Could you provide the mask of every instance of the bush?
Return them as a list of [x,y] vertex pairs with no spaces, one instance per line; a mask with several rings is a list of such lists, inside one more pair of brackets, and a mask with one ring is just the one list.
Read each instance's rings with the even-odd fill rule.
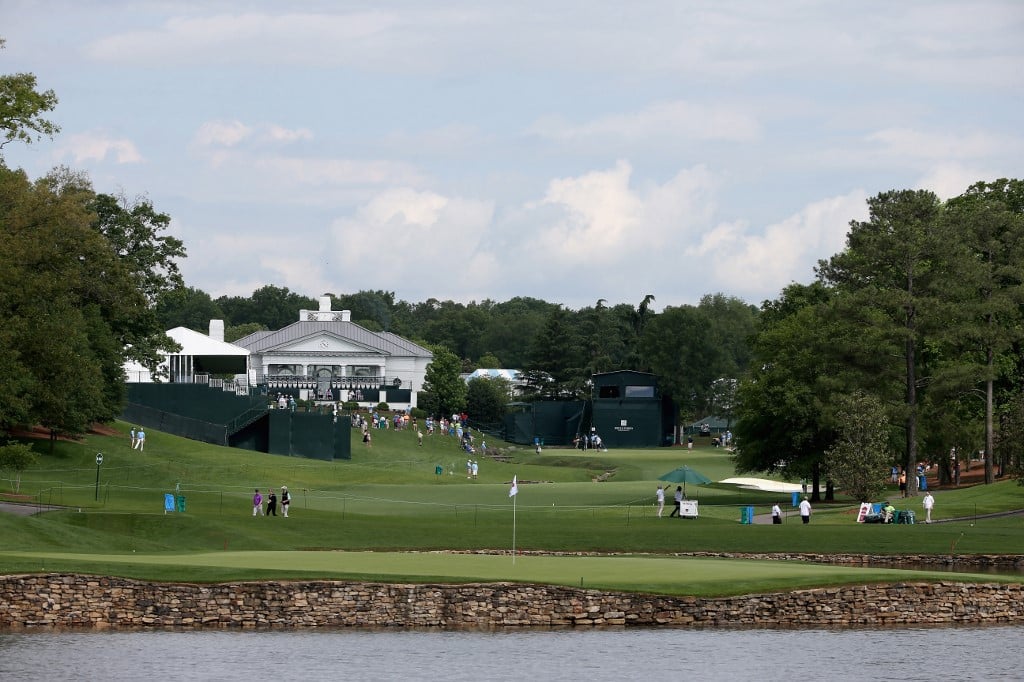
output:
[[358,402],[354,401],[347,401],[342,404],[342,409],[349,412],[358,412],[359,408]]
[[376,410],[379,412],[385,412],[390,410],[389,405],[385,402],[381,402],[376,406]]
[[419,420],[425,419],[427,416],[427,412],[419,407],[415,407],[410,409],[410,417]]

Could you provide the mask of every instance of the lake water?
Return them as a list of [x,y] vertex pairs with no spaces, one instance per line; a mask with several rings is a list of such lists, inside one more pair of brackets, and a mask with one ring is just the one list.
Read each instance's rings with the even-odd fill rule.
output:
[[329,680],[533,680],[614,681],[631,680],[751,680],[792,682],[817,679],[866,682],[900,681],[949,682],[960,680],[1020,680],[1024,675],[1024,626],[874,630],[724,630],[644,629],[472,632],[407,631],[173,632],[53,632],[0,634],[0,681],[125,680],[210,680],[268,682]]

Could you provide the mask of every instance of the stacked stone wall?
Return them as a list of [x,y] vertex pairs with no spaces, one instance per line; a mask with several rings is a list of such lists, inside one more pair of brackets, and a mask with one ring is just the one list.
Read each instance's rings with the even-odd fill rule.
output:
[[838,587],[720,598],[658,596],[514,583],[446,585],[426,584],[391,584],[335,581],[230,583],[210,585],[150,583],[126,579],[52,574],[0,577],[0,630],[81,628],[102,629],[167,628],[429,628],[468,629],[625,626],[712,627],[830,627],[1024,623],[1024,584],[922,582]]

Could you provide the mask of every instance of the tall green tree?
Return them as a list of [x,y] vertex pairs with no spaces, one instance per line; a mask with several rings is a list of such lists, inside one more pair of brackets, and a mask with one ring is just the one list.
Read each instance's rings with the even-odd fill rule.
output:
[[583,369],[580,341],[571,312],[560,306],[550,312],[541,329],[532,341],[529,364],[524,375],[528,391],[538,398],[581,398],[588,394],[589,377]]
[[594,306],[581,309],[577,314],[577,318],[582,356],[583,372],[587,375],[631,368],[626,365],[629,358],[636,351],[633,330],[613,309],[608,307],[604,299],[599,299]]
[[[846,249],[818,267],[819,277],[840,291],[833,301],[839,315],[863,336],[873,335],[874,343],[851,350],[849,360],[863,368],[864,389],[891,400],[891,381],[898,378],[903,388],[898,413],[906,431],[903,464],[906,471],[914,471],[919,458],[919,393],[927,377],[923,363],[928,341],[948,332],[950,316],[954,315],[947,292],[950,250],[955,243],[943,228],[940,202],[933,192],[902,190],[882,193],[868,200],[869,220],[852,222]],[[911,476],[907,491],[916,494],[916,480]]]
[[5,320],[4,342],[10,344],[0,355],[14,364],[11,369],[26,391],[21,415],[30,422],[44,425],[56,433],[82,433],[92,421],[108,420],[119,413],[124,381],[122,366],[127,353],[124,343],[133,322],[128,318],[145,308],[145,300],[105,239],[92,228],[93,215],[88,209],[92,190],[78,178],[56,175],[30,183],[24,173],[0,168],[0,234],[5,248],[0,251],[0,270],[3,274],[0,295],[0,318]]
[[[51,138],[60,131],[59,127],[44,116],[55,109],[58,100],[53,90],[38,91],[36,75],[29,73],[17,73],[15,74],[0,74],[0,151],[8,144],[14,141],[30,144],[45,136]],[[0,50],[4,49],[6,43],[5,39],[0,39]]]
[[395,306],[395,293],[381,290],[371,291],[364,290],[348,295],[339,295],[332,297],[332,310],[349,310],[353,321],[369,329],[376,331],[392,331],[392,311]]
[[746,370],[750,361],[750,337],[757,331],[758,308],[738,298],[720,293],[704,295],[696,308],[708,317],[709,323],[710,344],[718,349],[716,372],[723,378],[738,379]]
[[183,281],[177,261],[186,257],[186,251],[182,240],[165,233],[170,224],[170,216],[156,210],[148,199],[142,198],[131,200],[122,195],[97,194],[90,207],[96,214],[95,226],[111,245],[118,257],[136,280],[138,289],[151,304],[162,294],[183,287]]
[[959,311],[966,319],[962,333],[953,339],[952,344],[959,364],[965,365],[972,383],[983,385],[985,437],[985,483],[994,483],[996,385],[1014,363],[1006,361],[1006,354],[1024,339],[1021,308],[1024,303],[1024,181],[1002,179],[991,183],[979,182],[948,203],[945,217],[966,253],[955,262]]
[[713,345],[709,317],[693,306],[685,305],[677,307],[669,306],[660,314],[647,321],[638,346],[643,368],[648,369],[659,376],[662,389],[672,396],[682,413],[689,420],[707,416],[707,411],[713,381],[721,376],[717,369],[718,349]]
[[997,451],[1007,464],[1008,471],[1017,481],[1019,485],[1024,486],[1024,393],[1018,393],[1009,400],[1002,414],[1001,425],[998,439],[996,443]]
[[819,281],[809,285],[793,284],[785,288],[779,298],[762,304],[758,333],[752,339],[750,372],[742,378],[737,391],[737,422],[734,429],[736,446],[734,461],[738,472],[780,472],[791,477],[808,478],[812,481],[812,500],[819,500],[822,469],[826,450],[832,445],[834,437],[828,407],[841,382],[842,365],[828,349],[836,342],[835,325],[828,313],[832,292]]
[[[5,396],[0,402],[0,433],[9,433],[16,425],[30,423],[30,408],[29,399],[34,381],[30,370],[24,363],[16,344],[24,332],[23,328],[27,323],[25,319],[14,320],[7,318],[0,329],[0,395]],[[0,268],[0,291],[9,291],[9,284],[5,281],[12,273]],[[0,308],[5,314],[11,309],[0,303]]]
[[250,297],[224,296],[219,297],[216,302],[225,315],[227,325],[238,325],[248,323],[257,323],[268,329],[277,330],[299,321],[299,310],[318,310],[318,303],[314,298],[293,292],[286,287],[278,287],[274,285],[266,285],[254,291]]
[[154,307],[159,326],[166,330],[178,327],[184,327],[204,334],[208,332],[210,319],[224,319],[224,313],[207,293],[197,288],[183,286],[162,292],[157,296]]
[[493,424],[501,421],[506,411],[509,400],[510,389],[509,384],[505,379],[480,377],[471,379],[467,384],[466,410],[470,419],[479,424]]
[[503,368],[526,370],[529,364],[532,342],[537,336],[548,317],[556,305],[538,299],[523,297],[516,297],[502,303],[497,303],[489,308],[489,315],[480,333],[479,342],[480,348],[501,358]]
[[266,330],[265,327],[257,323],[249,323],[245,324],[229,326],[224,329],[224,338],[226,342],[232,343],[247,336],[256,332]]
[[467,385],[461,377],[461,362],[458,356],[443,346],[432,346],[433,359],[427,367],[423,389],[419,397],[420,407],[436,416],[443,416],[462,412],[466,406]]

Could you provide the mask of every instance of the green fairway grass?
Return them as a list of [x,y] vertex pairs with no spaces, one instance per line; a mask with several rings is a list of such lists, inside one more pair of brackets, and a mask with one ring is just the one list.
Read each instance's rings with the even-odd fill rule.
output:
[[256,575],[264,579],[343,579],[382,582],[435,582],[439,583],[510,582],[554,584],[595,589],[701,596],[721,596],[822,586],[922,580],[951,580],[986,582],[1011,582],[1010,577],[981,574],[858,568],[812,564],[805,562],[645,556],[554,556],[500,555],[392,552],[383,557],[375,552],[251,552],[199,553],[180,555],[29,553],[4,553],[8,558],[22,560],[25,566],[38,566],[58,572],[66,565],[104,567],[100,574],[112,569],[119,575],[149,579],[170,579],[167,566],[180,560],[205,573],[206,579],[237,580]]
[[[691,552],[906,554],[1024,554],[1024,516],[977,517],[1024,508],[1024,490],[1012,482],[935,492],[935,518],[965,517],[953,523],[885,526],[855,524],[856,503],[840,496],[833,505],[816,504],[811,524],[740,525],[740,507],[750,506],[763,515],[776,500],[791,512],[789,495],[747,490],[729,484],[687,485],[688,496],[700,502],[699,519],[656,518],[653,502],[658,476],[684,463],[717,481],[735,475],[728,452],[700,444],[693,450],[665,448],[601,452],[546,448],[543,453],[487,440],[511,461],[494,461],[477,452],[479,478],[467,480],[464,454],[453,439],[434,435],[417,447],[414,432],[377,431],[370,449],[353,436],[353,460],[328,462],[217,447],[149,430],[145,453],[128,449],[127,424],[117,424],[118,436],[91,435],[79,443],[35,444],[41,460],[22,475],[18,499],[56,508],[34,516],[0,514],[0,533],[5,540],[0,559],[0,572],[38,571],[37,556],[52,570],[134,575],[166,580],[258,579],[263,577],[400,576],[447,581],[500,579],[478,568],[464,569],[448,554],[439,573],[422,562],[433,554],[412,554],[412,568],[396,558],[409,550],[511,550],[514,525],[516,549],[541,552],[586,552],[654,555]],[[593,583],[574,566],[557,562],[561,578],[544,573],[520,579],[596,586],[675,592],[674,579],[655,580],[659,570],[631,567],[618,582],[595,570]],[[252,491],[284,486],[292,492],[291,518],[252,517]],[[752,589],[820,575],[816,584],[844,583],[845,578],[813,565],[808,574],[780,579],[757,570],[748,579],[720,570],[725,583]],[[319,562],[338,557],[339,549],[377,564],[338,572]],[[185,512],[163,513],[165,492],[185,497]],[[247,562],[251,552],[281,556],[280,561]],[[920,498],[902,501],[893,496],[895,506],[920,511]],[[238,565],[207,563],[209,557],[240,556]],[[513,500],[507,495],[513,474],[519,479],[519,495]],[[96,452],[105,454],[97,485]],[[872,581],[866,569],[842,569]],[[13,492],[12,481],[0,481],[4,494]],[[529,564],[540,557],[517,558]]]

